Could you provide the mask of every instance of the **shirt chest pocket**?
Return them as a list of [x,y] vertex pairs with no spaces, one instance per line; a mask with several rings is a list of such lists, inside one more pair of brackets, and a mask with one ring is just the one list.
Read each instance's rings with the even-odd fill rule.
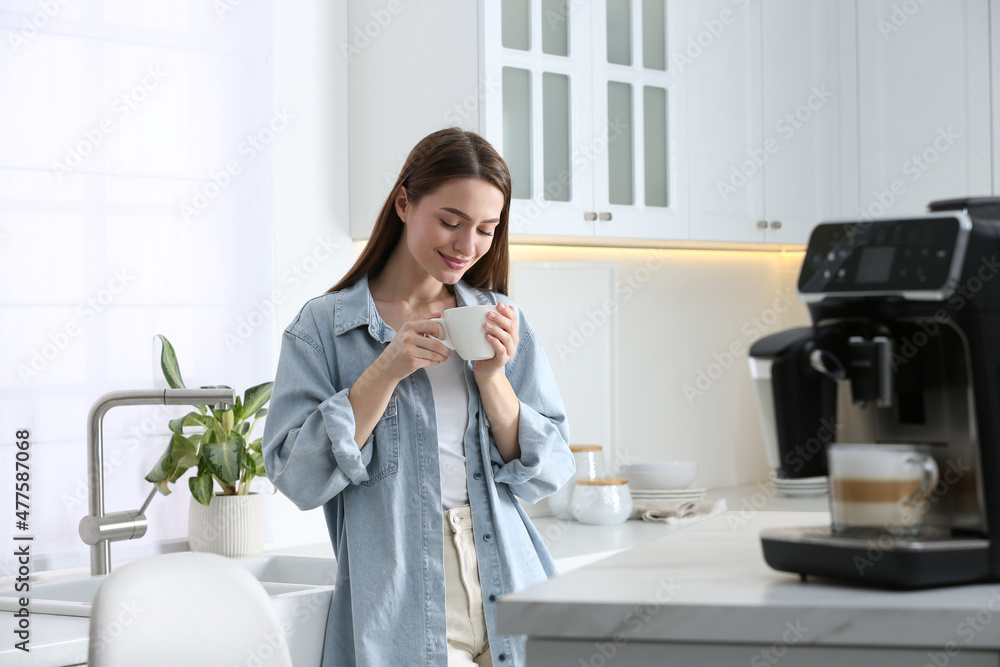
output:
[[399,464],[399,430],[397,410],[397,398],[394,392],[385,410],[373,432],[373,441],[368,445],[373,447],[372,458],[368,465],[369,479],[361,483],[366,486],[373,486],[386,477],[396,472]]

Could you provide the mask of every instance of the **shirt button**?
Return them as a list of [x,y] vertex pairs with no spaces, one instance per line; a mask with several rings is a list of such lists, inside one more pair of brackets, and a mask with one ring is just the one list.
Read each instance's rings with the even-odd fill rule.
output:
[[499,654],[498,656],[498,660],[502,662],[506,661],[507,657],[506,654]]
[[473,479],[479,480],[482,478],[482,474],[479,472],[475,472],[473,476],[475,478]]
[[492,595],[489,595],[488,600],[491,602],[495,602],[497,598],[498,597],[494,594],[490,594]]
[[487,534],[484,534],[483,538],[485,541],[489,541],[493,538],[492,537],[490,533],[485,533]]

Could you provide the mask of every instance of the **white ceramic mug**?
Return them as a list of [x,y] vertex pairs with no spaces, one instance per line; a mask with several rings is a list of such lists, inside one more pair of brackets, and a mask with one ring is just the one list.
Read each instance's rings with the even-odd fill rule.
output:
[[578,521],[585,524],[606,525],[623,523],[630,517],[633,507],[633,502],[626,478],[596,478],[594,479],[580,479],[576,480],[571,503],[572,516]]
[[855,444],[830,444],[827,449],[831,514],[834,531],[840,533],[877,530],[904,535],[920,534],[923,520],[928,508],[927,500],[937,484],[939,477],[938,468],[932,456],[911,445]]
[[432,318],[444,328],[445,337],[439,340],[449,348],[455,350],[464,360],[469,361],[492,359],[495,355],[495,350],[485,336],[484,324],[487,320],[487,314],[496,308],[491,305],[478,305],[476,306],[464,306],[445,310],[442,318]]

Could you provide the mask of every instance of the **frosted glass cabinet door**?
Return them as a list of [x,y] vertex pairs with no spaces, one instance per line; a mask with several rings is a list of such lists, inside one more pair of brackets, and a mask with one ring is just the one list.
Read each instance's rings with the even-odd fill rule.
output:
[[510,167],[512,176],[511,235],[592,237],[595,223],[585,213],[592,208],[592,181],[590,83],[590,6],[562,0],[487,0],[483,1],[485,78],[484,135],[499,149]]
[[688,239],[684,148],[685,127],[681,115],[685,109],[683,79],[676,70],[676,62],[667,55],[678,47],[684,34],[684,4],[659,0],[596,0],[591,3],[593,10],[593,102],[595,135],[606,140],[606,148],[594,163],[594,203],[598,217],[595,232],[600,237],[665,239]]

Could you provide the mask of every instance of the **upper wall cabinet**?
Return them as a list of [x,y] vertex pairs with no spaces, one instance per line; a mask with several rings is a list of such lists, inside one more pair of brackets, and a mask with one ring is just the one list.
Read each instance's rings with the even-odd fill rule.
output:
[[692,239],[713,241],[804,243],[813,224],[832,213],[840,215],[839,173],[841,161],[839,142],[844,92],[851,90],[851,81],[843,81],[841,60],[838,56],[838,0],[768,0],[764,2],[736,2],[726,0],[692,2],[688,10],[688,30],[691,58],[684,74],[688,84]]
[[[419,3],[349,0],[350,42],[340,48],[349,60],[351,234],[365,239],[409,149],[425,134],[452,124],[482,133],[504,154],[513,175],[512,233],[516,238],[627,241],[804,244],[813,226],[823,220],[918,213],[934,198],[993,193],[992,156],[1000,156],[990,131],[990,19],[1000,25],[1000,0],[956,0],[945,3],[901,2],[897,0],[485,0],[445,0]],[[1000,78],[1000,48],[991,75]]]
[[988,0],[963,0],[947,2],[899,2],[895,0],[864,0],[856,3],[858,102],[858,202],[851,214],[875,217],[923,213],[931,200],[972,195],[989,195],[992,190],[990,107],[990,10]]
[[567,2],[563,0],[503,0],[484,2],[484,75],[493,84],[487,88],[482,131],[502,152],[511,169],[514,186],[511,232],[518,235],[548,236],[686,239],[688,235],[684,141],[684,95],[667,48],[683,36],[682,3],[669,3],[664,0],[595,0],[591,2]]

